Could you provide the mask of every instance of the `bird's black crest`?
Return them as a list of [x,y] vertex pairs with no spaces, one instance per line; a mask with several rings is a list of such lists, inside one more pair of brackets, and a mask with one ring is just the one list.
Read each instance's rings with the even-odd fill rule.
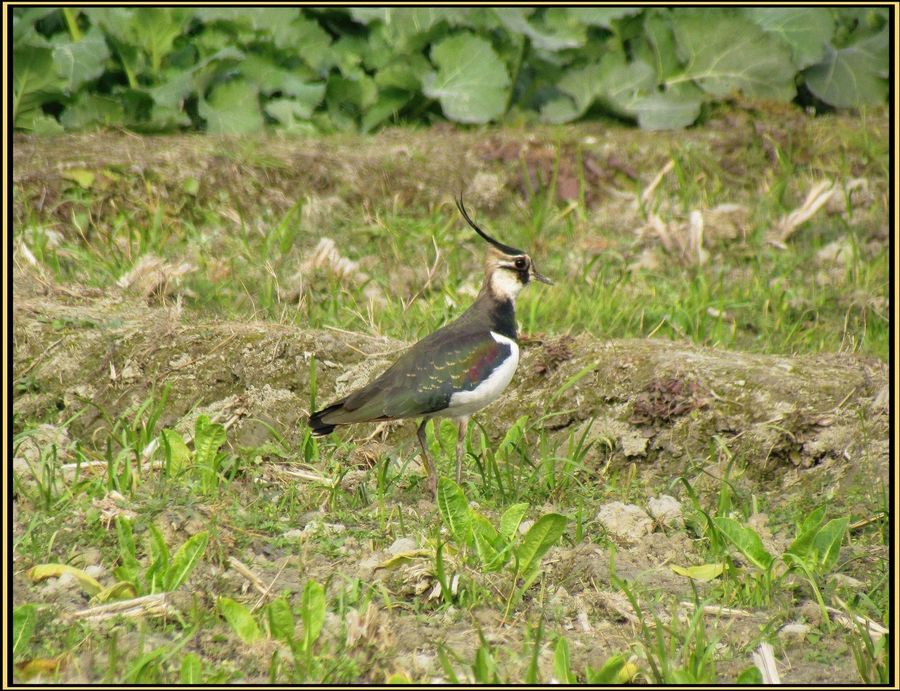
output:
[[502,243],[489,236],[471,219],[466,210],[463,203],[462,195],[455,201],[461,214],[468,224],[484,239],[498,249],[508,255],[513,256],[523,255],[527,253],[521,250]]

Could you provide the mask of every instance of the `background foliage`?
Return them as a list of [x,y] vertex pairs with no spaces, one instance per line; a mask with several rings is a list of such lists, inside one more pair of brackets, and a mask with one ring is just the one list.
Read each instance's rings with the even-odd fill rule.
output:
[[591,8],[39,8],[13,8],[14,121],[16,129],[44,134],[109,126],[148,132],[189,130],[246,134],[269,126],[303,132],[346,130],[371,131],[390,121],[429,122],[443,118],[466,124],[518,119],[563,123],[601,114],[627,119],[646,129],[681,128],[696,122],[713,102],[734,97],[846,109],[885,102],[888,94],[888,8],[773,8],[683,9],[603,7]]

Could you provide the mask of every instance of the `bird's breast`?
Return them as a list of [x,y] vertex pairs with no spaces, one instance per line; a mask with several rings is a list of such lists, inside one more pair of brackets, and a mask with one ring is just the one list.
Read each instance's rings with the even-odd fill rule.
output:
[[500,396],[510,383],[518,365],[520,351],[516,341],[492,331],[491,335],[497,347],[509,352],[503,360],[493,360],[491,369],[479,362],[473,362],[466,376],[471,388],[455,392],[451,395],[448,408],[444,411],[443,416],[452,417],[465,417],[487,405]]

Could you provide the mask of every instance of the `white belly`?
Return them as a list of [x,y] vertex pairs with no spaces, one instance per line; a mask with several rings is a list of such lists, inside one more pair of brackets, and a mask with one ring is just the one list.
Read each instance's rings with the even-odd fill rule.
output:
[[507,387],[511,381],[517,367],[519,359],[519,347],[515,341],[492,331],[491,336],[499,343],[509,345],[511,351],[507,359],[473,390],[454,393],[450,399],[448,408],[437,415],[443,417],[463,418],[467,417],[497,399]]

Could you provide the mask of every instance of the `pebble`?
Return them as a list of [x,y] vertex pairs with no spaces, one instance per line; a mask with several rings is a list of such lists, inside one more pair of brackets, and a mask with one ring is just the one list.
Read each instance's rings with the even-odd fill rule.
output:
[[658,497],[651,497],[648,503],[649,514],[661,525],[669,527],[675,526],[683,522],[683,513],[681,505],[676,499],[668,495],[661,495]]
[[635,543],[645,536],[651,533],[653,529],[653,519],[642,509],[636,505],[619,502],[613,502],[601,506],[597,515],[597,519],[600,523],[615,540],[630,543]]
[[413,538],[402,537],[395,540],[387,550],[387,553],[393,556],[405,552],[413,551],[417,549],[417,543]]

